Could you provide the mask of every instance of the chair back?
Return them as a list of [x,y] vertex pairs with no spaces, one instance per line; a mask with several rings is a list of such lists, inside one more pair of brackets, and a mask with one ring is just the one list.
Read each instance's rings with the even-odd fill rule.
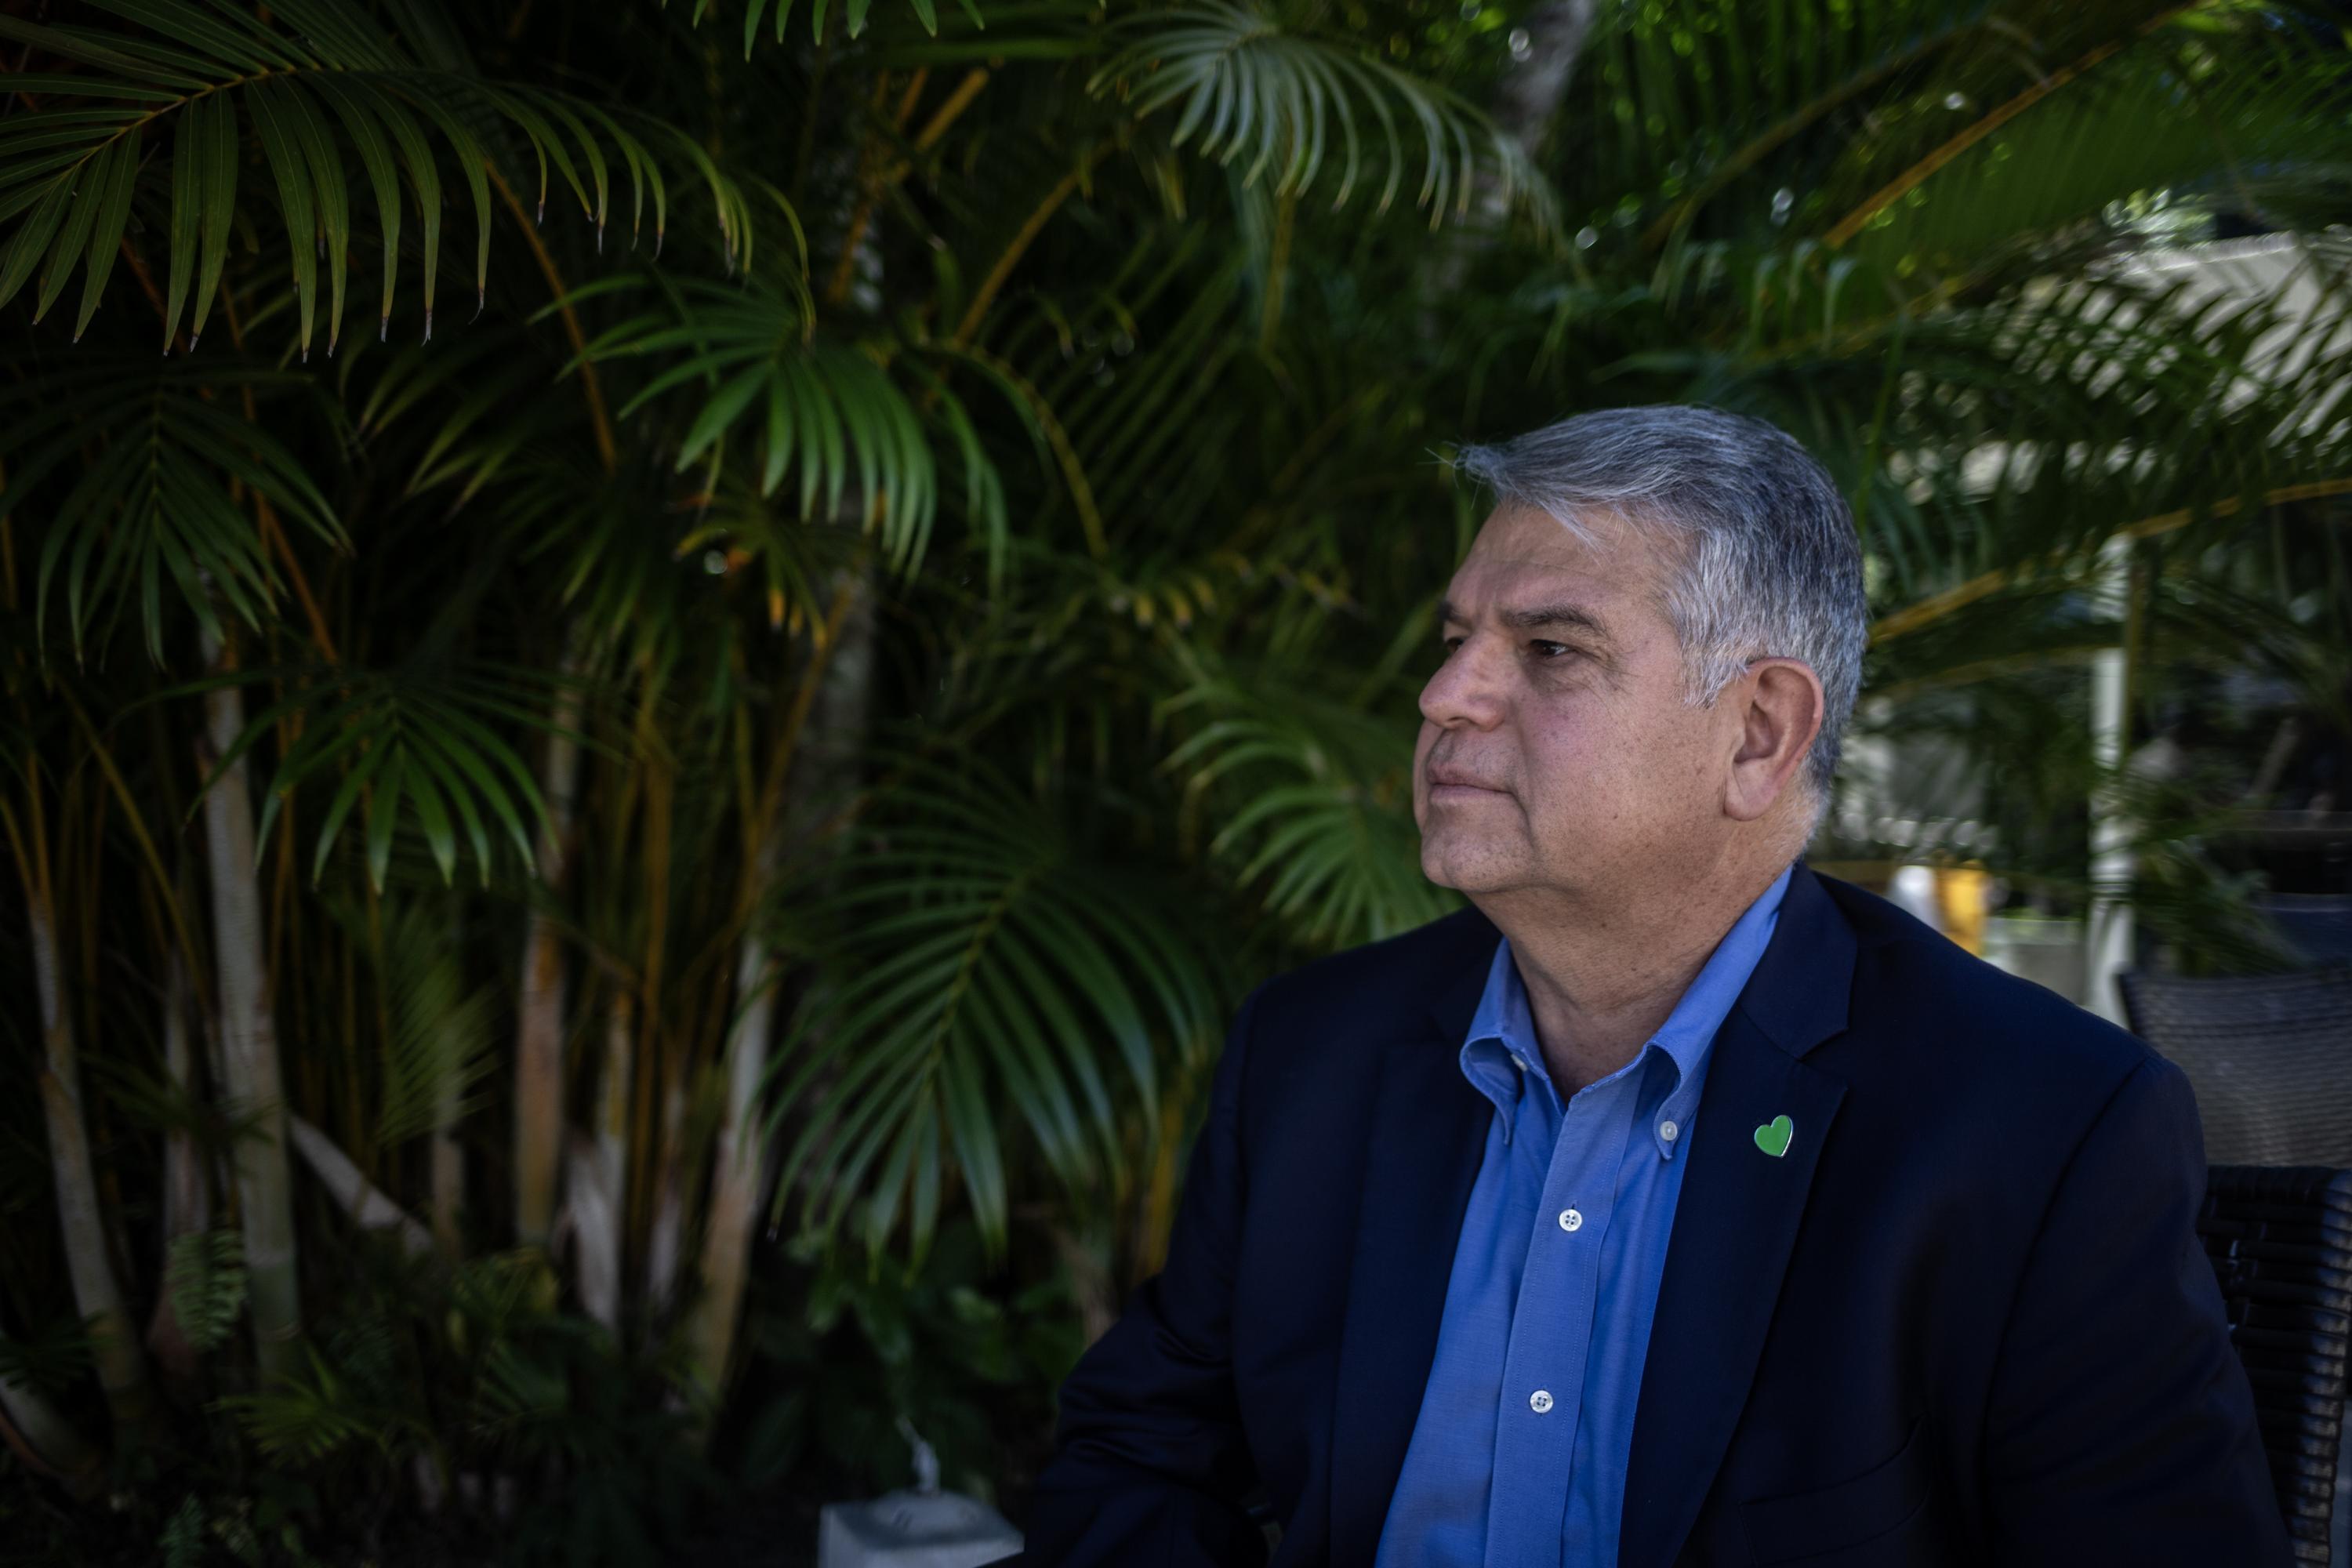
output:
[[2117,976],[2131,1029],[2185,1071],[2194,1089],[2204,1133],[2206,1157],[2210,1164],[2352,1166],[2352,967],[2247,978],[2199,979],[2129,972]]
[[2234,1346],[2252,1384],[2263,1444],[2297,1563],[2328,1564],[2346,1391],[2347,1338],[2352,1340],[2352,1171],[2326,1167],[2212,1166],[2197,1228],[2221,1289]]
[[2309,966],[2352,964],[2352,894],[2290,894],[2272,893],[2254,896],[2253,908],[2273,921],[2287,942]]

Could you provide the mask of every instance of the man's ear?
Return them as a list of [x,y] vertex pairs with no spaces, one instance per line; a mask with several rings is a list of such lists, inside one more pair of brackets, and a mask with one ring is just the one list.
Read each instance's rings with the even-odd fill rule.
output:
[[1738,745],[1726,787],[1725,810],[1733,819],[1745,822],[1761,818],[1791,784],[1822,726],[1826,702],[1820,679],[1807,664],[1795,658],[1773,657],[1753,660],[1746,673],[1725,690],[1724,698],[1741,704]]

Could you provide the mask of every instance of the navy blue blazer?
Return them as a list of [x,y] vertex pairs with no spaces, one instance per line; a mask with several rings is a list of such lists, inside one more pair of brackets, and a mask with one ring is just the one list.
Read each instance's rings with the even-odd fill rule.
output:
[[[1983,963],[1882,900],[1799,865],[1765,954],[1717,1037],[1664,1268],[1631,1448],[1620,1560],[1624,1568],[1705,1565],[2284,1564],[2287,1542],[2214,1276],[2192,1232],[2206,1178],[2197,1110],[2184,1075],[2123,1031]],[[1055,1450],[1029,1500],[1025,1563],[1059,1568],[1263,1563],[1266,1535],[1245,1510],[1258,1489],[1280,1527],[1276,1565],[1370,1564],[1431,1368],[1454,1245],[1491,1114],[1456,1059],[1499,933],[1469,909],[1401,936],[1316,962],[1254,991],[1232,1026],[1160,1273],[1137,1289],[1062,1388]],[[1795,1134],[1781,1158],[1759,1152],[1754,1131],[1785,1113]]]

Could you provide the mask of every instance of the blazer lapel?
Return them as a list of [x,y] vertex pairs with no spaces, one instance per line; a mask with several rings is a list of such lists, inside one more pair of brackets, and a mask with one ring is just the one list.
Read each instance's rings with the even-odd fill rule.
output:
[[[1844,1029],[1855,949],[1852,931],[1811,872],[1800,864],[1786,893],[1773,940],[1714,1044],[1654,1317],[1628,1464],[1619,1560],[1623,1568],[1666,1568],[1679,1550],[1716,1476],[1746,1402],[1816,1168],[1846,1085],[1801,1059],[1813,1046]],[[1759,1144],[1759,1133],[1783,1115],[1791,1124],[1782,1153],[1775,1156]]]
[[1419,1411],[1433,1354],[1461,1223],[1481,1161],[1493,1107],[1464,1079],[1458,1052],[1493,958],[1491,934],[1418,1028],[1381,1053],[1379,1083],[1360,1187],[1360,1205],[1338,1367],[1331,1465],[1331,1562],[1370,1563]]

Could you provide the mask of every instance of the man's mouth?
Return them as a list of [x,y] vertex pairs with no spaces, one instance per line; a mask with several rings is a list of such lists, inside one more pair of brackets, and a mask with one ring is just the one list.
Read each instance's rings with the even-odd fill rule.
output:
[[1454,769],[1435,769],[1430,773],[1429,797],[1433,800],[1443,798],[1468,798],[1508,793],[1500,788]]

